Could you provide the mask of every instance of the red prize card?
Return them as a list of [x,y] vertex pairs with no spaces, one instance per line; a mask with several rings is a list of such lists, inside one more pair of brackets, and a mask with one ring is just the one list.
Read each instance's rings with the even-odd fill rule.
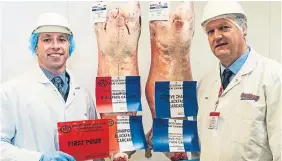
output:
[[97,77],[96,80],[96,106],[97,112],[102,113],[113,112],[112,105],[112,96],[111,81],[111,77]]
[[58,125],[59,141],[59,145],[60,151],[67,153],[74,157],[77,161],[81,161],[85,160],[109,157],[109,128],[107,119],[100,119],[98,120],[88,120],[78,121],[64,122],[60,122],[56,125]]
[[109,121],[109,137],[110,143],[109,148],[110,154],[111,154],[115,153],[120,152],[119,144],[117,136],[117,116],[103,116],[103,119],[108,119]]

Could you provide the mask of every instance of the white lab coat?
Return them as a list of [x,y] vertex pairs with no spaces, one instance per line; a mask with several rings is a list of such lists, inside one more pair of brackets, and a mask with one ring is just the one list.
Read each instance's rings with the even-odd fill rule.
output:
[[[267,59],[262,56],[257,54],[252,48],[249,56],[239,72],[232,80],[219,99],[218,105],[215,111],[215,108],[221,83],[219,65],[214,70],[203,77],[198,86],[198,106],[199,106],[197,119],[198,121],[198,130],[201,150],[200,161],[281,161],[281,103],[282,91],[281,87],[282,83],[282,66],[275,61]],[[220,115],[217,129],[208,129],[208,120],[210,112],[220,112]],[[256,101],[254,100],[240,100],[248,96],[241,93],[249,94],[253,94],[253,98],[260,98]]]
[[[1,160],[10,161],[38,161],[43,153],[48,152],[52,152],[59,150],[58,143],[57,122],[68,121],[92,119],[96,119],[96,113],[93,101],[89,93],[83,88],[76,84],[74,79],[69,71],[68,72],[70,76],[70,88],[68,97],[66,103],[56,88],[48,79],[39,67],[37,65],[33,70],[21,75],[5,84],[1,88],[1,100],[2,104],[1,109]],[[6,143],[11,141],[12,144]]]

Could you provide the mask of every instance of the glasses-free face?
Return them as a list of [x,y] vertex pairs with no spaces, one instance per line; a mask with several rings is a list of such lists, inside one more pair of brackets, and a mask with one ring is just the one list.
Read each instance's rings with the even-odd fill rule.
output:
[[227,19],[223,18],[215,20],[214,20],[208,23],[206,28],[206,32],[207,34],[210,47],[215,56],[220,60],[222,64],[226,66],[230,66],[234,61],[242,55],[246,48],[246,43],[244,38],[244,34],[240,30],[234,23]]
[[57,73],[58,74],[63,72],[65,68],[67,59],[69,54],[69,48],[70,44],[68,40],[67,34],[61,33],[40,33],[38,40],[37,48],[38,60],[40,66],[48,70],[53,73]]

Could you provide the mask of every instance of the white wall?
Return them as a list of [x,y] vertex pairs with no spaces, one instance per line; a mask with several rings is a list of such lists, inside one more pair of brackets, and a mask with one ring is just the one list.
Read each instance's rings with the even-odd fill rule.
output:
[[1,34],[3,33],[2,30],[2,23],[3,25],[2,20],[2,5],[0,2],[0,64],[1,64],[0,67],[0,82],[2,79],[2,63],[3,65],[2,60],[2,53],[3,55],[2,48],[2,38],[3,36]]
[[[282,3],[280,2],[270,2],[269,9],[271,9],[269,13],[269,34],[270,32],[269,41],[270,47],[269,49],[270,53],[269,57],[278,61],[281,63],[282,63],[282,59],[281,40],[281,36],[280,36],[280,40],[278,35],[281,35],[282,34],[281,29],[281,7]],[[279,53],[281,54],[278,54]]]
[[[282,3],[280,1],[280,14],[281,12],[280,16],[280,20],[281,24],[282,24],[282,11],[281,11],[282,7]],[[280,27],[280,32],[281,36],[280,36],[282,39],[282,25]],[[282,63],[282,50],[281,48],[281,56],[280,54],[281,58],[280,56],[281,60],[280,63]],[[279,42],[281,43],[280,47],[282,48],[282,44],[282,40]]]
[[[72,26],[76,41],[77,49],[69,62],[68,66],[73,69],[74,73],[78,78],[79,82],[89,90],[93,96],[95,87],[95,78],[97,71],[97,46],[95,34],[90,19],[91,2],[4,2],[2,9],[2,18],[0,13],[0,24],[2,20],[2,30],[1,34],[2,40],[2,51],[0,50],[2,60],[1,64],[2,82],[8,81],[15,76],[31,67],[31,63],[36,59],[32,57],[28,47],[28,42],[29,36],[33,28],[40,13],[47,12],[57,12],[68,17]],[[281,46],[281,6],[281,2],[240,2],[248,17],[248,34],[247,39],[249,43],[255,50],[261,54],[276,60],[282,63]],[[199,80],[207,69],[209,69],[216,60],[209,48],[208,42],[200,26],[200,22],[204,6],[206,2],[195,2],[196,22],[195,34],[192,42],[191,59],[193,76],[195,80]],[[141,2],[142,22],[142,27],[141,36],[139,41],[138,60],[142,84],[143,123],[146,133],[152,125],[151,116],[145,96],[145,87],[150,65],[150,46],[148,16],[148,2]],[[144,152],[142,150],[133,156],[132,160],[144,160]],[[156,160],[161,161],[166,160],[162,153],[154,153],[152,160]]]

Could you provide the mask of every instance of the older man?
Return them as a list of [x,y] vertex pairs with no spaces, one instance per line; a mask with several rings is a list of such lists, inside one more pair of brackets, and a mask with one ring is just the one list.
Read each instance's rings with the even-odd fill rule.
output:
[[201,149],[200,161],[281,161],[281,95],[282,69],[281,64],[260,55],[251,47],[246,42],[245,36],[247,35],[247,18],[245,13],[239,4],[235,1],[229,2],[215,2],[209,1],[204,10],[202,23],[201,24],[206,34],[212,51],[219,60],[218,65],[205,75],[198,85],[198,101],[199,105],[198,118],[198,127]]

